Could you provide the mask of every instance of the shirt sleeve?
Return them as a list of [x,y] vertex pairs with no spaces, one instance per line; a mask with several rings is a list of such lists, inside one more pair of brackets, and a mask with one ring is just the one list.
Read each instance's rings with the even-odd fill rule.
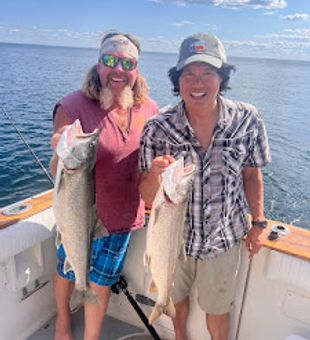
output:
[[139,167],[141,172],[145,172],[149,171],[151,167],[152,161],[156,156],[156,149],[153,142],[152,141],[152,136],[151,138],[152,131],[151,127],[149,123],[147,123],[144,128],[141,137],[140,141],[139,160]]
[[249,153],[249,155],[243,164],[244,167],[262,167],[266,165],[271,162],[271,157],[270,150],[267,133],[265,125],[263,120],[261,116],[257,113],[256,129],[256,133],[254,137],[253,143]]

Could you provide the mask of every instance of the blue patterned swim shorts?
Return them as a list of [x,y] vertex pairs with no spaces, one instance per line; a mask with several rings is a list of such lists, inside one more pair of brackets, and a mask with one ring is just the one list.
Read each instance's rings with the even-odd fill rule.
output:
[[[102,286],[111,286],[118,281],[125,261],[128,246],[131,235],[131,231],[126,233],[110,234],[109,236],[96,239],[92,242],[92,247],[89,276],[89,281]],[[57,250],[57,256],[58,260],[57,271],[60,276],[74,282],[75,278],[74,272],[70,271],[65,274],[63,269],[66,256],[62,243]]]

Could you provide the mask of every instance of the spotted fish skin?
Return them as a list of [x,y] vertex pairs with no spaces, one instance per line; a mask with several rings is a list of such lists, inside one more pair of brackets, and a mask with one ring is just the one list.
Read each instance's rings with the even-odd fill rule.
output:
[[152,323],[163,313],[171,317],[175,317],[175,308],[172,300],[170,294],[173,282],[173,276],[177,259],[182,256],[186,258],[185,253],[183,236],[185,216],[187,208],[188,200],[191,191],[195,170],[195,165],[190,165],[184,168],[184,158],[180,159],[171,164],[162,175],[162,181],[153,203],[149,223],[147,229],[147,244],[145,256],[145,264],[148,268],[151,274],[150,292],[157,292],[157,298],[156,303],[149,317],[149,322]]
[[88,290],[88,275],[90,259],[90,247],[96,223],[95,207],[94,167],[96,159],[96,154],[99,132],[97,129],[88,134],[83,133],[82,129],[79,122],[75,122],[77,128],[71,141],[61,146],[66,150],[61,150],[57,168],[53,200],[53,208],[56,222],[57,230],[56,246],[58,247],[62,244],[67,255],[64,265],[64,273],[73,270],[76,278],[75,284],[75,288],[80,291],[85,292]]

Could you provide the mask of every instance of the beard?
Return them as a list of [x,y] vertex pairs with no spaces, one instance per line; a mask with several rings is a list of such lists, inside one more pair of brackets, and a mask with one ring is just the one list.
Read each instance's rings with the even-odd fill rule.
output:
[[119,98],[114,98],[111,90],[108,84],[107,86],[103,87],[100,91],[99,99],[101,108],[105,110],[107,110],[111,108],[113,104],[117,104],[122,109],[126,110],[133,107],[134,101],[134,97],[133,92],[130,86],[126,85],[118,97]]

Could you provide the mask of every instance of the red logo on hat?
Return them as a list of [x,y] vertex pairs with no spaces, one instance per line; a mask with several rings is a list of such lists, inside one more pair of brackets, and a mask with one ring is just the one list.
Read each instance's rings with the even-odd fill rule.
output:
[[194,52],[201,52],[205,51],[206,48],[204,44],[200,41],[197,41],[193,43],[191,47],[191,51]]

